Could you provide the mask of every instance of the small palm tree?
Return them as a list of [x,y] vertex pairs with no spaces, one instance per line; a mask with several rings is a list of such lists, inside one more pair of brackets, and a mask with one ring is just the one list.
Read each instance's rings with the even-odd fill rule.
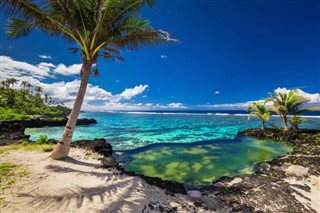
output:
[[248,119],[249,120],[252,115],[254,115],[260,118],[262,122],[261,127],[262,130],[266,129],[265,128],[265,122],[269,120],[270,116],[270,109],[266,108],[266,104],[270,101],[268,100],[267,100],[263,102],[265,103],[261,103],[255,102],[251,106],[247,108],[247,111],[251,113],[249,114]]
[[308,109],[301,109],[303,105],[305,105],[309,100],[302,96],[298,95],[298,91],[296,90],[291,90],[290,92],[286,93],[280,93],[279,91],[278,95],[272,94],[271,93],[271,98],[267,99],[271,101],[272,101],[274,106],[271,110],[280,116],[283,122],[285,131],[289,131],[288,124],[288,115],[291,114],[293,115],[302,113],[310,110]]
[[299,124],[303,122],[303,119],[299,116],[295,115],[290,119],[291,129],[296,130],[300,129],[299,128],[298,125]]
[[98,57],[101,56],[108,59],[120,59],[121,50],[127,48],[133,50],[137,49],[143,45],[152,45],[162,41],[174,41],[163,31],[155,30],[151,28],[148,21],[140,18],[139,13],[143,6],[147,5],[151,7],[155,4],[155,0],[51,0],[2,0],[2,7],[8,15],[13,16],[8,22],[8,36],[15,38],[28,35],[35,27],[42,29],[42,31],[50,35],[60,37],[79,46],[79,48],[69,48],[72,52],[76,53],[80,50],[82,62],[81,77],[81,82],[74,105],[62,136],[52,153],[51,157],[55,159],[61,159],[67,156],[69,152],[71,140],[84,98],[91,73],[98,74],[97,70],[92,69],[93,64],[97,64]]

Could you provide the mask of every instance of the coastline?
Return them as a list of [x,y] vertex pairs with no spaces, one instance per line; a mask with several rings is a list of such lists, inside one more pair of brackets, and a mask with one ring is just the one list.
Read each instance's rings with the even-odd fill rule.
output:
[[[225,177],[208,186],[204,186],[187,192],[187,195],[170,190],[179,187],[179,185],[169,185],[173,182],[167,181],[168,185],[163,184],[164,181],[154,178],[149,179],[131,172],[126,172],[118,166],[116,162],[110,160],[110,147],[100,147],[106,141],[87,147],[88,141],[82,145],[74,145],[71,157],[63,161],[54,161],[47,158],[48,153],[35,153],[31,154],[15,151],[6,156],[2,156],[2,160],[16,161],[39,174],[35,178],[31,175],[23,178],[14,186],[3,193],[1,207],[8,212],[19,211],[18,205],[23,211],[23,206],[27,206],[34,212],[48,204],[52,208],[45,210],[53,212],[67,211],[67,208],[79,211],[101,212],[101,208],[106,212],[120,212],[124,211],[129,212],[133,209],[143,212],[252,212],[260,211],[265,212],[315,212],[320,212],[319,201],[320,186],[319,181],[320,175],[319,130],[312,130],[311,139],[303,130],[294,134],[283,134],[274,130],[266,131],[262,134],[260,130],[248,130],[238,134],[249,136],[256,136],[281,140],[294,145],[294,150],[286,155],[261,164],[256,170],[256,173],[249,175],[241,175],[234,177]],[[26,184],[30,179],[47,182],[43,187],[48,185],[49,180],[53,187],[62,188],[54,192],[43,201],[39,199],[47,188],[36,187],[30,190],[31,184]],[[125,195],[117,193],[119,189],[108,191],[119,182],[111,182],[120,178],[123,188],[130,188]],[[99,174],[99,187],[107,190],[98,191],[102,193],[93,193],[94,185],[89,185],[91,181],[96,182],[95,174]],[[85,188],[76,179],[87,179]],[[65,183],[60,186],[62,175],[67,175],[63,181]],[[33,163],[30,156],[38,156]],[[99,199],[105,201],[102,203],[94,203]],[[61,193],[66,195],[66,199],[62,197]],[[75,168],[78,164],[84,167]],[[42,165],[39,169],[36,164]],[[90,169],[89,173],[84,169]],[[99,150],[94,148],[100,146]],[[116,202],[113,198],[117,197]]]

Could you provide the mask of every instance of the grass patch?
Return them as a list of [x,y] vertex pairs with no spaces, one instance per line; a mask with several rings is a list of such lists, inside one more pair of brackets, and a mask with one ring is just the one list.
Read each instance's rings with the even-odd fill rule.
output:
[[21,144],[17,144],[0,147],[0,154],[4,154],[12,150],[16,150],[31,151],[49,152],[53,150],[54,146],[55,145],[49,144],[42,144],[30,143],[26,143],[22,142]]
[[0,178],[1,184],[0,189],[2,190],[8,188],[12,185],[19,179],[29,174],[26,169],[21,167],[21,166],[14,164],[10,162],[5,162],[0,164]]

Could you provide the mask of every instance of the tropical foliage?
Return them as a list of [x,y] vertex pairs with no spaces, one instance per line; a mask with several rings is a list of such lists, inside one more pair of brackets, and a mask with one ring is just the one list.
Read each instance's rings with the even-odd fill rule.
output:
[[279,115],[283,122],[284,126],[284,130],[287,131],[289,130],[288,123],[288,115],[295,115],[300,114],[309,110],[311,109],[307,108],[302,108],[309,100],[302,96],[298,95],[298,91],[296,90],[291,90],[290,92],[286,93],[280,93],[280,91],[277,95],[275,94],[271,94],[271,98],[267,99],[268,100],[272,102],[273,102],[273,107],[271,110],[275,113]]
[[[67,113],[71,113],[69,109],[65,107],[60,105],[56,106],[48,106],[50,105],[54,105],[57,103],[51,99],[51,102],[45,102],[45,96],[42,91],[43,89],[39,86],[34,87],[29,83],[25,81],[21,81],[21,89],[16,89],[12,87],[19,82],[16,79],[12,78],[0,82],[0,120],[24,120],[33,118],[29,115],[36,115],[59,116],[63,116]],[[32,88],[36,88],[33,92]]]
[[247,111],[250,112],[248,119],[250,119],[251,116],[254,115],[260,118],[262,122],[261,127],[262,130],[266,129],[265,128],[265,122],[269,120],[270,116],[270,109],[266,108],[266,104],[270,101],[267,100],[262,103],[255,102],[251,105],[253,106],[248,107]]
[[55,159],[60,159],[66,157],[69,153],[71,141],[75,126],[84,98],[89,78],[91,73],[97,75],[99,71],[92,68],[94,64],[98,64],[98,57],[101,56],[107,59],[122,60],[121,54],[121,50],[127,48],[131,50],[137,49],[142,45],[153,45],[161,41],[173,41],[169,36],[168,32],[157,30],[151,28],[148,21],[140,18],[139,13],[143,6],[147,5],[151,7],[155,4],[155,0],[61,0],[57,1],[49,0],[40,0],[36,1],[28,0],[2,0],[2,7],[6,14],[12,17],[8,20],[7,31],[8,35],[13,38],[18,38],[22,36],[27,36],[34,28],[39,28],[44,32],[52,36],[60,37],[67,41],[77,45],[69,49],[75,53],[80,52],[82,61],[81,82],[75,102],[67,124],[63,134],[57,145],[52,153],[51,157]]

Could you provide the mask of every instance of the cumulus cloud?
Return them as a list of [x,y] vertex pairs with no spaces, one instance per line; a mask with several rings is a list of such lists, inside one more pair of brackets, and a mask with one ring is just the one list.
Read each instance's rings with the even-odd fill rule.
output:
[[40,58],[45,59],[51,59],[51,56],[47,55],[39,55]]
[[[69,66],[63,64],[55,65],[51,63],[42,62],[35,65],[20,61],[17,61],[7,56],[0,56],[0,63],[1,67],[0,74],[0,80],[7,78],[16,78],[19,82],[15,85],[16,89],[21,87],[21,81],[25,81],[29,82],[35,86],[42,86],[44,93],[46,93],[55,100],[59,102],[63,102],[67,107],[72,107],[80,85],[80,80],[76,79],[69,82],[61,81],[57,81],[49,83],[42,81],[48,78],[54,79],[53,74],[71,75],[80,73],[81,64],[76,64]],[[135,103],[133,99],[139,95],[143,95],[142,97],[146,98],[147,96],[142,94],[150,87],[146,84],[137,85],[131,88],[127,88],[118,94],[114,94],[96,85],[88,84],[86,93],[82,109],[85,110],[97,111],[118,110],[146,110],[169,109],[180,109],[186,107],[181,103],[158,104],[150,103]]]
[[215,91],[214,94],[218,95],[219,93],[220,95],[220,91]]
[[160,55],[161,59],[167,59],[168,58],[167,55],[162,55],[164,54]]
[[52,72],[67,76],[73,75],[80,74],[81,69],[82,65],[83,64],[72,64],[74,65],[67,66],[63,64],[60,64],[52,70],[54,71]]
[[[205,108],[211,108],[223,110],[243,110],[252,105],[253,102],[257,102],[262,103],[266,100],[265,99],[261,99],[259,100],[254,100],[245,102],[235,103],[216,104],[198,105],[198,107]],[[298,89],[298,95],[300,95],[308,99],[309,100],[308,105],[311,105],[320,106],[320,93],[313,93],[315,94],[308,93],[300,89]],[[274,91],[275,94],[282,93],[288,93],[292,90],[289,89],[277,87]],[[272,106],[272,103],[268,103],[267,106]]]
[[148,85],[138,85],[140,86],[136,86],[133,88],[128,88],[123,91],[119,96],[121,99],[129,100],[133,97],[144,92],[148,87]]
[[13,60],[11,57],[5,56],[0,56],[1,72],[1,77],[4,78],[15,78],[21,76],[31,76],[37,79],[43,79],[47,77],[49,77],[53,78],[54,76],[50,74],[50,69],[52,65],[53,64],[41,63],[37,65],[33,65],[26,62],[18,61]]
[[181,103],[171,103],[167,105],[169,106],[167,107],[174,109],[178,109],[187,108]]
[[[309,103],[320,103],[320,93],[315,93],[313,94],[307,93],[300,89],[297,89],[298,95],[302,96],[309,100]],[[278,94],[279,93],[289,93],[291,90],[284,88],[282,88],[278,87],[278,88],[274,90],[274,93]]]
[[1,65],[0,76],[2,78],[16,78],[24,76],[31,76],[37,79],[43,79],[48,77],[55,78],[54,74],[65,75],[65,76],[76,75],[80,73],[81,68],[82,64],[75,64],[68,66],[63,64],[55,65],[51,63],[43,62],[36,64],[31,64],[26,62],[14,60],[14,59],[8,56],[0,55],[0,61]]

